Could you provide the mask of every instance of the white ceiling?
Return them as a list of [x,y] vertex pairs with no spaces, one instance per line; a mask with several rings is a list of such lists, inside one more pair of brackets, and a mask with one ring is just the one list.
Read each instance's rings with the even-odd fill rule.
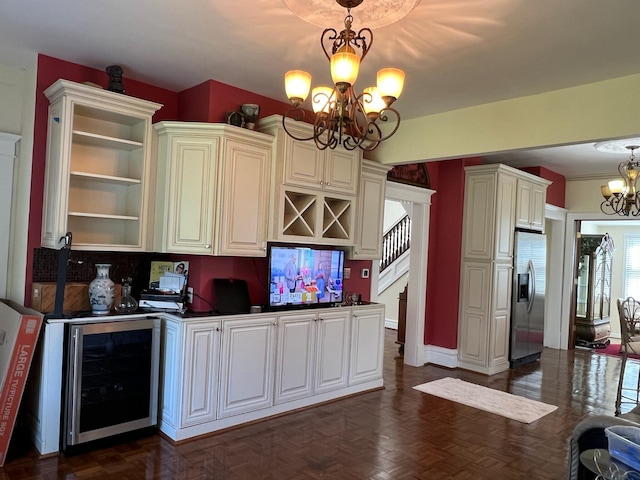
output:
[[[405,119],[628,75],[640,73],[640,50],[638,42],[640,0],[414,0],[416,7],[397,23],[373,29],[374,43],[361,68],[359,86],[374,82],[375,72],[381,66],[400,66],[408,75],[403,95],[395,104]],[[310,70],[316,83],[329,83],[328,63],[320,47],[321,28],[295,16],[286,4],[305,4],[291,0],[186,0],[178,1],[158,0],[6,0],[0,8],[0,58],[21,62],[20,52],[37,52],[103,70],[107,65],[118,64],[124,68],[126,78],[133,78],[178,92],[212,79],[284,101],[283,73],[290,68]],[[589,145],[578,148],[563,147],[498,155],[494,160],[510,164],[543,165],[567,176],[614,172],[621,155],[606,156]],[[361,19],[372,19],[383,9],[394,9],[394,0],[367,0],[352,11],[355,30],[369,25]],[[320,11],[326,26],[341,30],[345,11],[324,10],[334,0],[307,0],[309,6]]]

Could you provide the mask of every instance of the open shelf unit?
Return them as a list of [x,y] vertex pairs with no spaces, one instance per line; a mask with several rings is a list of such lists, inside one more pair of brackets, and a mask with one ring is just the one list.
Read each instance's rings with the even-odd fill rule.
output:
[[151,124],[152,115],[162,105],[64,80],[59,80],[44,92],[50,100],[42,243],[44,247],[58,248],[59,239],[69,230],[73,235],[73,246],[78,249],[97,250],[105,249],[131,251],[147,249],[147,217],[149,191]]

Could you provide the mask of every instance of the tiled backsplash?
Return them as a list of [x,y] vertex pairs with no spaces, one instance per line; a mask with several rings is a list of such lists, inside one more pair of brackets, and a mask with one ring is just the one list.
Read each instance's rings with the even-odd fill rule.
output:
[[[168,255],[153,253],[96,252],[86,251],[76,251],[72,250],[70,256],[71,260],[68,265],[66,282],[84,282],[88,283],[96,277],[95,265],[99,263],[111,263],[110,278],[117,283],[121,283],[122,278],[129,277],[133,278],[132,289],[136,297],[140,290],[146,287],[148,282],[151,261],[168,259]],[[58,261],[59,251],[46,248],[38,248],[34,250],[33,282],[56,282],[57,278]],[[77,261],[83,261],[80,265]]]

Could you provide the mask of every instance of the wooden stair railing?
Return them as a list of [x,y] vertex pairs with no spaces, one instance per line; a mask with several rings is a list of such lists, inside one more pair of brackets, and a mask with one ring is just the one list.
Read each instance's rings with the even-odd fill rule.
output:
[[380,261],[380,273],[388,267],[398,258],[410,248],[411,218],[406,214],[384,234],[383,240],[382,257]]

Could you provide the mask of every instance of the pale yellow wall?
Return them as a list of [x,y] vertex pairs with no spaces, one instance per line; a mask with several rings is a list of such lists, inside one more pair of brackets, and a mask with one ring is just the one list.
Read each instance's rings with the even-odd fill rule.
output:
[[629,76],[523,97],[403,121],[397,133],[365,156],[385,164],[421,162],[428,160],[460,158],[509,150],[580,143],[605,139],[630,137],[640,135],[640,123],[637,118],[640,107],[640,74]]
[[616,176],[616,172],[614,168],[610,177],[594,179],[584,179],[566,180],[565,208],[572,213],[601,213],[600,206],[604,199],[600,192],[600,187]]

